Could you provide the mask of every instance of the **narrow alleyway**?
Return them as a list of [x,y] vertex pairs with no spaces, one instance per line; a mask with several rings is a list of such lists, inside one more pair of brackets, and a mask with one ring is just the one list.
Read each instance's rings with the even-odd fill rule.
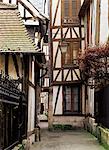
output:
[[[42,129],[41,136],[41,142],[38,142],[33,145],[32,144],[31,150],[104,150],[104,148],[100,145],[99,144],[95,137],[94,137],[90,134],[83,130],[70,131],[60,132],[61,131],[54,132],[50,132],[46,130],[48,129],[44,128],[46,129]],[[43,124],[44,125],[43,127],[47,127],[45,126],[47,125]]]

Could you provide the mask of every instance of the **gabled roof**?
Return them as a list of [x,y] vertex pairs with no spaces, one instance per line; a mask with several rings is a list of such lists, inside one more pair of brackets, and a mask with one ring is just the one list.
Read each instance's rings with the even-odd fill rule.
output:
[[0,3],[0,51],[16,51],[21,52],[34,52],[37,48],[34,42],[30,38],[20,15],[20,14],[17,9],[17,6],[9,4],[5,4],[1,2]]
[[45,14],[43,14],[35,7],[34,6],[29,0],[18,0],[18,2],[24,6],[34,18],[38,18],[42,20],[49,19]]

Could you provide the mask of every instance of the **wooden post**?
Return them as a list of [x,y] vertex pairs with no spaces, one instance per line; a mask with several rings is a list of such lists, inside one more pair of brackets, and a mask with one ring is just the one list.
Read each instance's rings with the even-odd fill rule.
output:
[[49,28],[48,33],[49,31],[49,39],[48,37],[49,41],[48,40],[49,44],[49,56],[50,54],[49,68],[48,67],[49,71],[49,76],[50,82],[49,91],[48,106],[48,126],[49,130],[52,130],[53,126],[52,127],[53,123],[53,107],[52,109],[53,105],[52,107],[53,95],[53,88],[51,84],[53,79],[52,80],[53,63],[52,65],[53,61],[53,52],[52,37],[52,27],[51,29],[52,25],[52,0],[50,0],[49,8],[50,10],[49,9],[50,15],[50,19]]
[[48,129],[51,130],[53,129],[53,106],[52,102],[53,96],[53,87],[50,87],[49,90],[49,94],[48,107]]
[[100,0],[97,0],[97,4],[96,13],[96,35],[95,44],[98,45],[99,44],[100,36]]

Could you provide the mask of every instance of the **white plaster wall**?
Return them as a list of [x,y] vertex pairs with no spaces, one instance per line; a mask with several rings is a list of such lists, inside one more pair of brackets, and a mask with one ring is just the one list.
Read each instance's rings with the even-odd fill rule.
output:
[[[62,93],[62,86],[61,86],[59,95],[57,105],[55,114],[61,115],[62,113],[62,98],[63,100]],[[58,89],[58,86],[53,86],[53,110],[54,112],[55,103]]]
[[[35,126],[34,127],[35,115],[35,90],[30,86],[29,85],[29,89],[28,102],[28,131],[33,131]],[[30,143],[33,143],[35,140],[35,135],[31,135],[30,138]]]
[[61,51],[59,50],[56,62],[56,67],[58,68],[59,67],[60,69],[61,65]]
[[87,46],[87,15],[85,13],[84,20],[84,30],[85,42],[85,46]]
[[4,3],[9,3],[9,0],[3,0]]
[[53,66],[54,64],[56,53],[58,46],[59,42],[53,42]]
[[[57,13],[55,25],[57,26],[61,24],[61,0],[60,1],[58,8],[58,12]],[[58,1],[59,0],[52,0],[52,25],[54,21],[54,19],[55,13]]]
[[52,32],[52,39],[56,33],[58,30],[58,34],[56,35],[55,39],[60,38],[61,38],[61,30],[59,30],[59,32],[58,29],[53,29]]
[[64,69],[64,81],[65,79],[69,69]]
[[66,35],[66,38],[70,38],[70,29],[69,29]]
[[12,4],[16,4],[16,0],[12,0]]
[[44,81],[44,87],[49,87],[49,78],[45,78]]
[[[53,64],[54,64],[56,52],[58,47],[59,42],[53,42]],[[61,67],[61,53],[60,49],[59,49],[56,61],[56,67]]]
[[24,17],[24,8],[19,2],[18,4],[18,8],[20,12],[21,17]]
[[81,0],[81,7],[82,5],[84,1],[85,0]]
[[94,89],[91,89],[89,86],[88,88],[88,99],[89,109],[89,113],[93,115],[91,116],[94,116]]
[[102,44],[106,42],[108,38],[108,0],[101,0],[101,7],[100,20],[100,43]]
[[[53,79],[55,80],[56,77],[59,71],[60,70],[54,70],[53,73]],[[61,81],[62,79],[62,72],[60,72],[56,80],[57,81]]]
[[[78,80],[78,79],[74,71],[73,72],[73,80]],[[80,73],[79,69],[75,69],[76,72],[79,78],[80,78]]]
[[70,71],[67,78],[67,81],[71,81],[71,71]]
[[92,15],[92,45],[95,45],[95,41],[96,29],[96,8],[97,2],[98,1],[94,0],[92,4],[92,13],[91,11]]

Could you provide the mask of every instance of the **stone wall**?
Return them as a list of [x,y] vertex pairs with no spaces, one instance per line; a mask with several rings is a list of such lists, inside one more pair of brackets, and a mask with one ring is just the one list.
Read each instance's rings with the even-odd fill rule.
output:
[[84,121],[84,117],[82,116],[53,116],[53,124],[64,124],[62,125],[68,124],[73,126],[74,127],[78,127],[82,128],[84,126],[83,121]]
[[95,124],[95,119],[90,117],[88,117],[84,119],[84,128],[92,134],[97,137],[98,141],[107,149],[109,149],[109,129],[99,126],[96,122]]

